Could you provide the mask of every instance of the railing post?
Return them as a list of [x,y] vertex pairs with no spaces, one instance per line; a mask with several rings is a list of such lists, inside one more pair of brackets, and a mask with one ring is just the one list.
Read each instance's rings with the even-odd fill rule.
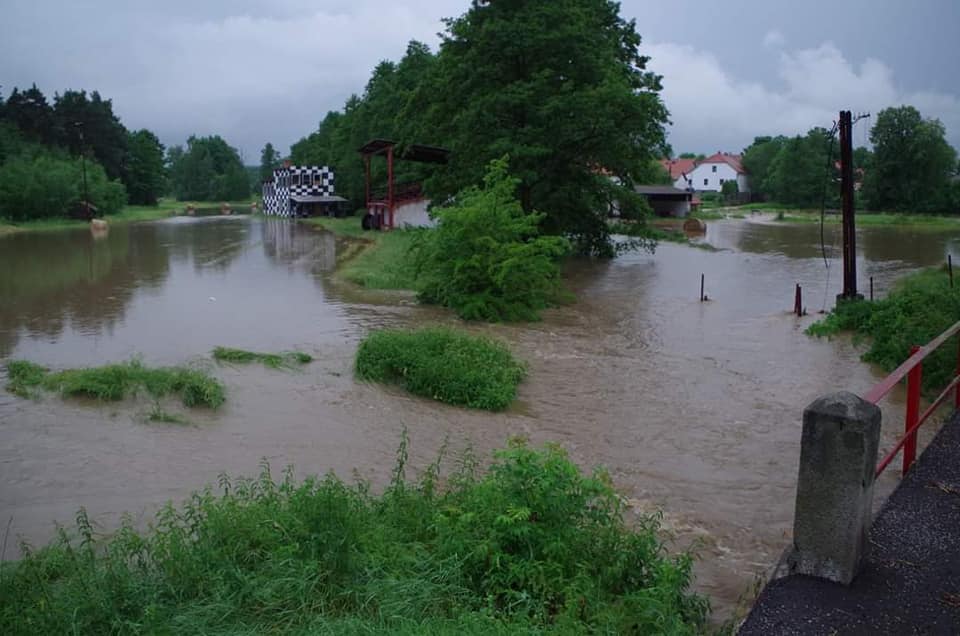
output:
[[[957,360],[956,377],[960,377],[960,335],[958,335],[957,338],[958,343]],[[958,385],[956,389],[955,398],[955,409],[960,410],[960,385]]]
[[842,391],[818,398],[804,410],[802,439],[794,524],[794,546],[788,558],[790,572],[818,577],[845,584],[851,583],[858,571],[865,550],[872,512],[872,496],[880,433],[881,411],[877,406],[851,393]]
[[[919,420],[920,410],[920,395],[922,379],[922,361],[909,371],[907,378],[907,395],[905,425],[905,433],[913,428]],[[914,431],[905,441],[902,453],[902,475],[906,474],[916,457],[917,439],[917,431]],[[914,345],[911,349],[910,356],[912,356],[920,350],[919,346]]]

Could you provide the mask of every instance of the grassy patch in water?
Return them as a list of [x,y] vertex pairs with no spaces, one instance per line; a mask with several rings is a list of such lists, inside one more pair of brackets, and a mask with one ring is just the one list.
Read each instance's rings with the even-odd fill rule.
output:
[[357,351],[355,368],[358,377],[365,380],[398,384],[412,393],[447,403],[481,409],[503,410],[515,399],[518,385],[525,375],[525,365],[515,360],[505,345],[492,339],[470,335],[443,328],[430,328],[415,331],[397,330],[374,331],[362,341]]
[[275,353],[263,353],[224,347],[216,347],[212,353],[214,359],[220,362],[238,363],[240,364],[258,362],[272,368],[288,368],[298,364],[303,365],[313,361],[313,357],[306,353],[298,351]]
[[146,419],[151,422],[167,423],[171,424],[188,425],[190,424],[189,420],[180,415],[166,411],[158,403],[146,414]]
[[64,396],[75,396],[88,397],[106,401],[118,401],[142,389],[155,398],[173,394],[179,395],[184,404],[189,407],[204,406],[217,409],[224,401],[224,386],[204,370],[185,367],[171,367],[149,368],[136,359],[127,362],[87,368],[71,369],[53,372],[30,362],[14,360],[7,363],[6,367],[9,378],[8,390],[19,395],[29,395],[31,390],[40,388],[57,392]]
[[[908,358],[912,345],[924,345],[942,333],[960,319],[960,286],[951,288],[945,269],[930,269],[902,278],[885,298],[875,301],[852,301],[842,303],[824,319],[808,327],[807,333],[814,336],[830,336],[840,332],[852,332],[855,339],[869,339],[870,345],[863,357],[865,361],[878,364],[886,371],[892,371]],[[938,391],[945,386],[956,370],[957,342],[955,336],[923,361],[923,382],[927,390]]]
[[630,526],[623,521],[624,504],[604,470],[585,475],[557,445],[537,450],[515,440],[483,471],[469,453],[459,457],[459,469],[441,479],[438,460],[418,480],[405,479],[406,446],[402,444],[391,483],[381,495],[372,494],[367,484],[346,484],[334,475],[297,481],[289,470],[277,480],[266,465],[258,479],[220,479],[220,491],[199,491],[179,507],[165,506],[149,533],[139,532],[128,517],[120,529],[100,544],[83,509],[70,533],[63,528],[50,544],[38,550],[26,549],[20,561],[6,567],[0,580],[0,632],[10,634],[457,634],[703,634],[709,607],[706,600],[690,592],[692,556],[665,552],[658,516],[646,516]]

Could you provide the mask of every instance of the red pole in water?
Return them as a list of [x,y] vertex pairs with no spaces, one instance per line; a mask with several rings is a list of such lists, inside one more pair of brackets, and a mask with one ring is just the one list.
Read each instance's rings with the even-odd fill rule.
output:
[[[920,395],[922,376],[922,361],[909,371],[907,378],[907,396],[905,426],[905,431],[912,430],[919,420]],[[915,430],[907,439],[903,447],[903,458],[902,475],[906,474],[915,459],[917,443],[917,433]],[[911,349],[910,356],[912,356],[920,350],[919,346],[914,345]]]

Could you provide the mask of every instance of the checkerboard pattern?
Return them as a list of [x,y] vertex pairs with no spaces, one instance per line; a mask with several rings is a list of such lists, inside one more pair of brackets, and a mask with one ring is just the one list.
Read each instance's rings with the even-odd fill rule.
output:
[[274,170],[272,181],[263,182],[262,189],[265,215],[288,217],[293,216],[294,207],[290,197],[295,195],[302,196],[331,196],[335,195],[334,186],[334,172],[328,166],[293,166]]

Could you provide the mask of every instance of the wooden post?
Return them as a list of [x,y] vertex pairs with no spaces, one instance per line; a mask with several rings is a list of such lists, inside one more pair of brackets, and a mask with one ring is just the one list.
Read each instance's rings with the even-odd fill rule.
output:
[[872,275],[870,278],[870,301],[874,301],[874,279]]
[[700,289],[700,302],[704,302],[704,290],[705,280],[705,276],[702,272],[701,276]]
[[854,180],[852,160],[852,115],[850,111],[841,111],[839,126],[841,165],[842,234],[843,246],[843,266],[844,273],[843,292],[842,297],[847,300],[857,298],[856,247],[854,209]]
[[800,284],[796,284],[795,293],[794,313],[798,316],[802,316],[802,289]]

